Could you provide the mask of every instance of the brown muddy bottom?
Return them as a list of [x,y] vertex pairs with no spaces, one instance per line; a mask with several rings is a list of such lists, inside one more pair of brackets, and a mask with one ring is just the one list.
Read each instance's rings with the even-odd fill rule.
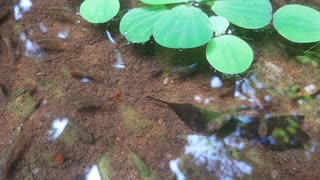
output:
[[[110,177],[114,179],[175,179],[174,166],[190,179],[221,179],[231,177],[242,177],[250,179],[320,179],[320,157],[319,143],[320,133],[320,96],[316,91],[320,86],[319,68],[306,64],[297,63],[294,56],[289,55],[277,46],[274,40],[249,41],[256,54],[255,63],[246,75],[227,77],[216,72],[207,65],[203,48],[182,51],[165,49],[153,43],[142,45],[129,44],[119,33],[112,23],[107,27],[117,44],[113,44],[106,36],[106,26],[92,26],[74,12],[58,9],[63,6],[77,7],[77,2],[67,3],[63,0],[34,0],[30,12],[25,13],[20,21],[14,21],[13,6],[19,2],[1,3],[0,26],[1,41],[0,46],[0,179],[86,179],[85,175],[94,164],[98,166],[102,177]],[[167,105],[150,100],[147,96],[172,103],[189,104],[201,110],[206,115],[189,116],[190,109],[175,110]],[[209,126],[198,124],[197,118],[209,118],[218,114],[222,115],[219,122]],[[210,82],[214,76],[221,77],[224,85],[219,88],[212,88]],[[56,138],[52,126],[66,126],[60,137]],[[319,3],[310,0],[299,2],[319,9]],[[26,51],[27,43],[35,43],[39,46]],[[275,131],[281,139],[276,139],[277,143],[270,137]],[[198,151],[197,147],[202,147],[202,159],[195,155]],[[138,3],[122,2],[123,7],[130,7]],[[277,5],[283,5],[289,2],[278,0]],[[251,107],[243,111],[234,111],[242,107]],[[313,92],[305,92],[308,86]],[[249,118],[253,123],[246,123]]]

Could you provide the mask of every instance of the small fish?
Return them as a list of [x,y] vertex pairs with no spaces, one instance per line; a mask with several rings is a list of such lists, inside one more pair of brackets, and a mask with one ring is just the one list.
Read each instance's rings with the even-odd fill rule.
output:
[[8,55],[11,61],[12,62],[16,62],[16,58],[17,59],[15,52],[14,54],[14,49],[12,43],[12,39],[10,37],[3,35],[1,35],[3,41],[7,49]]
[[196,63],[186,66],[182,67],[178,67],[173,70],[173,73],[178,75],[178,78],[183,78],[189,76],[195,72],[196,71],[196,67],[199,65]]
[[204,118],[199,108],[191,104],[187,103],[177,104],[179,103],[172,103],[161,100],[148,96],[146,97],[150,99],[152,99],[151,100],[165,104],[174,111],[181,120],[191,129],[198,132],[206,132],[207,130],[207,123]]
[[104,82],[104,78],[100,76],[93,74],[83,71],[79,70],[71,70],[70,73],[73,78],[80,79],[80,80],[84,78],[87,78],[94,81],[98,83]]
[[119,93],[112,97],[90,97],[86,96],[88,97],[83,96],[85,97],[74,96],[67,99],[66,102],[69,105],[73,107],[80,108],[95,107],[99,106],[108,101],[113,101],[118,102],[120,98],[122,93],[120,91]]

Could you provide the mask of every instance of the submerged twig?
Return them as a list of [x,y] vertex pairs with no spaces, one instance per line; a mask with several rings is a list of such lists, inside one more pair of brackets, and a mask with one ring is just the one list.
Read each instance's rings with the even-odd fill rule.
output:
[[0,20],[1,20],[9,15],[10,11],[10,7],[9,4],[10,4],[8,0],[7,2],[3,1],[5,2],[0,2],[0,10],[1,8],[0,15]]
[[5,37],[4,35],[1,35],[1,37],[8,51],[9,59],[10,57],[11,62],[15,62],[16,61],[15,54],[14,54],[12,45],[11,41],[9,37]]

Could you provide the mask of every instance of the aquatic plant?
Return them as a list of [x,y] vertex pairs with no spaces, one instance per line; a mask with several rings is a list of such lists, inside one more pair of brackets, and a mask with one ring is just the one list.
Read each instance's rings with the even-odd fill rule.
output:
[[[248,29],[259,29],[269,24],[272,19],[272,7],[269,0],[257,0],[253,1],[243,0],[140,0],[149,5],[132,9],[123,17],[120,23],[120,32],[130,41],[139,43],[143,43],[149,40],[151,36],[161,45],[168,48],[182,49],[198,47],[207,44],[206,51],[206,56],[209,63],[217,70],[224,73],[231,74],[241,73],[247,70],[253,62],[254,54],[250,46],[239,37],[226,33],[229,26],[229,22],[237,26]],[[295,42],[315,42],[320,40],[320,30],[319,26],[320,18],[320,13],[311,8],[299,5],[289,5],[281,8],[274,14],[274,25],[277,31],[283,36],[289,40]],[[214,13],[205,13],[202,8],[209,5]]]
[[120,5],[119,0],[86,0],[81,4],[80,8],[80,12],[82,17],[91,23],[104,23],[110,20],[117,15],[118,12],[120,8]]

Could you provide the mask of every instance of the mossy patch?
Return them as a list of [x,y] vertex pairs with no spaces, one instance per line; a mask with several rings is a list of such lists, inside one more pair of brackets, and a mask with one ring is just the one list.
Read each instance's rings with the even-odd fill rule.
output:
[[34,100],[33,96],[32,96],[31,92],[25,89],[20,89],[11,97],[10,102],[7,107],[9,111],[10,111],[16,114],[20,119],[22,123],[27,120],[36,109],[38,106],[38,102]]
[[132,132],[128,132],[131,133],[137,136],[152,132],[151,130],[155,127],[154,126],[151,120],[150,120],[141,114],[137,112],[136,111],[135,109],[129,106],[122,104],[120,106],[120,112],[122,115],[124,120],[125,126]]
[[98,165],[102,179],[103,180],[110,180],[113,175],[111,166],[110,165],[110,160],[109,160],[107,155],[104,155],[99,161]]

